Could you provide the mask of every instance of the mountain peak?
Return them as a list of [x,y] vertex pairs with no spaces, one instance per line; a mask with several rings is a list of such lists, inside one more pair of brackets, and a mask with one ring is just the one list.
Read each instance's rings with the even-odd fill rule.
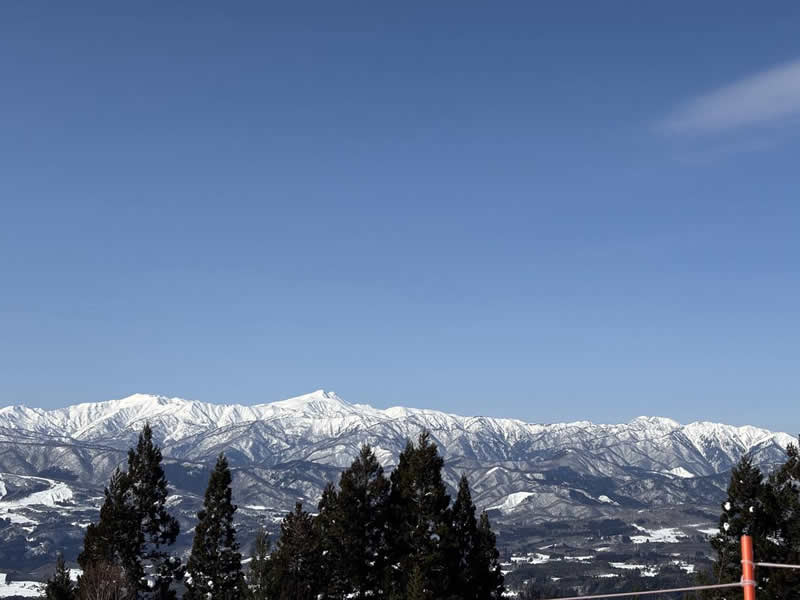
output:
[[359,411],[356,407],[340,398],[335,392],[320,389],[310,393],[269,404],[268,406],[288,411],[314,416],[334,416],[347,414],[351,414]]
[[661,429],[677,429],[683,426],[679,422],[667,417],[651,416],[640,416],[630,421],[629,425],[637,425],[645,427],[653,427]]
[[166,404],[169,400],[167,397],[159,395],[140,393],[135,393],[117,400],[119,404],[129,405],[150,404]]

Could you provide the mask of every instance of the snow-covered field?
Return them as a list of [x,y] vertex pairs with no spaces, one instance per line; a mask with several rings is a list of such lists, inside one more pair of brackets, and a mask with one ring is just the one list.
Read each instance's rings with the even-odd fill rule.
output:
[[40,505],[53,507],[65,502],[71,501],[74,495],[72,489],[65,483],[44,478],[21,475],[14,475],[14,477],[46,484],[51,486],[47,489],[31,493],[21,498],[10,500],[5,499],[8,494],[8,489],[3,478],[3,474],[0,474],[0,511],[7,510],[17,507]]
[[546,563],[550,561],[550,555],[538,553],[530,553],[526,555],[515,555],[510,558],[512,563],[535,564],[541,564]]
[[[8,582],[6,574],[0,572],[0,598],[6,598],[15,596],[30,597],[35,597],[39,598],[43,596],[44,584],[39,582],[29,581],[18,581]],[[83,573],[81,569],[69,569],[70,577],[71,581],[77,581],[78,576]]]
[[631,536],[631,541],[635,544],[640,544],[648,542],[653,543],[678,543],[681,538],[687,538],[686,534],[676,528],[665,528],[649,530],[634,523],[633,526],[643,534]]
[[10,494],[9,489],[9,482],[3,479],[3,474],[0,474],[0,518],[7,519],[12,523],[20,525],[27,531],[31,532],[38,522],[26,515],[20,513],[32,507],[38,506],[55,507],[72,500],[74,496],[72,489],[65,483],[44,478],[18,475],[11,476],[21,479],[48,485],[49,488],[31,493],[16,499],[7,499]]
[[0,573],[0,598],[16,596],[29,597],[42,597],[43,593],[43,584],[37,582],[25,581],[7,583],[7,574]]

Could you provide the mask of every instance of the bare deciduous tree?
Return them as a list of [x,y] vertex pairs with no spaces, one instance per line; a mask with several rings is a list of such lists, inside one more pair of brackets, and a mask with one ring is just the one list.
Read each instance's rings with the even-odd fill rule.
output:
[[107,563],[95,563],[83,573],[79,580],[78,600],[133,600],[135,596],[135,586],[131,585],[123,569],[119,566]]

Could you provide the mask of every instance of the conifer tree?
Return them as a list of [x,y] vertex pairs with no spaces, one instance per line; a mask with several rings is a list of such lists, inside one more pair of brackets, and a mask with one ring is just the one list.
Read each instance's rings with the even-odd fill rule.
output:
[[70,573],[66,566],[63,556],[59,553],[57,557],[56,570],[47,582],[45,588],[45,598],[48,600],[74,600],[76,591],[73,583],[70,578]]
[[428,431],[420,434],[416,447],[410,440],[400,455],[398,465],[391,475],[391,484],[388,535],[388,577],[390,581],[392,595],[401,597],[408,593],[409,578],[415,569],[419,569],[419,577],[425,593],[437,598],[446,598],[448,581],[446,558],[440,541],[446,534],[445,530],[449,523],[448,508],[450,501],[442,477],[443,458],[438,454],[437,446],[432,443]]
[[179,525],[176,519],[166,510],[167,482],[162,465],[162,452],[153,442],[151,426],[146,423],[138,439],[137,446],[128,452],[128,478],[130,482],[134,509],[138,520],[139,564],[148,566],[147,572],[138,579],[139,597],[150,600],[169,600],[175,597],[175,592],[171,588],[172,582],[181,577],[181,562],[169,553],[168,546],[174,544],[179,532]]
[[[727,499],[723,502],[719,525],[719,532],[711,538],[710,543],[717,556],[712,573],[714,583],[726,583],[738,581],[741,577],[740,538],[743,534],[753,535],[755,553],[760,556],[773,555],[773,545],[768,539],[771,518],[764,509],[765,488],[762,474],[749,455],[744,455],[732,470],[727,491]],[[763,589],[763,577],[767,575],[763,570],[757,576]],[[725,596],[713,592],[707,596]]]
[[313,519],[302,507],[302,503],[297,503],[293,512],[287,514],[281,525],[281,532],[274,551],[271,556],[273,579],[273,598],[280,600],[316,600],[322,587],[320,579],[321,552],[320,543]]
[[[132,589],[142,575],[138,552],[138,525],[135,512],[132,504],[130,484],[126,472],[116,469],[104,491],[105,499],[100,511],[99,521],[88,526],[84,539],[84,547],[78,558],[78,563],[84,573],[90,571],[93,565],[113,565],[120,569]],[[84,577],[80,577],[79,587],[84,584]]]
[[364,445],[350,467],[341,474],[338,494],[334,495],[330,492],[329,502],[334,510],[322,510],[326,507],[321,502],[319,519],[323,523],[334,522],[327,527],[328,533],[322,537],[328,540],[326,547],[333,558],[331,568],[341,581],[333,592],[361,599],[382,597],[383,587],[383,574],[386,563],[386,522],[390,485],[373,451],[368,445]]
[[114,568],[127,582],[129,587],[136,590],[136,597],[145,600],[173,600],[176,592],[171,588],[173,581],[181,576],[181,561],[169,554],[167,547],[175,542],[179,531],[178,521],[166,511],[167,483],[161,463],[162,457],[160,449],[153,443],[151,427],[147,423],[140,434],[136,448],[129,450],[127,471],[116,470],[105,492],[105,498],[98,523],[89,526],[84,539],[84,548],[77,560],[85,572],[93,567]]
[[426,581],[420,565],[414,565],[408,580],[407,593],[407,600],[431,600],[432,594],[429,589],[429,585]]
[[[800,451],[795,444],[789,444],[786,451],[787,455],[785,463],[771,474],[766,485],[767,492],[764,504],[764,513],[774,515],[774,529],[771,536],[774,541],[774,555],[766,560],[787,564],[800,564]],[[765,585],[765,591],[768,597],[777,598],[797,597],[800,593],[800,571],[786,569],[770,569],[769,578]]]
[[204,499],[203,508],[199,513],[191,552],[187,565],[188,575],[186,579],[187,591],[183,599],[190,600],[237,600],[245,594],[245,586],[241,566],[241,556],[233,522],[233,518],[237,507],[232,503],[232,476],[224,454],[220,454],[210,477]]
[[449,592],[451,596],[464,600],[476,598],[475,579],[477,575],[475,569],[479,560],[478,531],[474,505],[471,498],[471,494],[466,476],[462,475],[459,482],[458,492],[450,512],[451,521],[447,536],[443,541],[447,557],[449,581]]
[[505,592],[504,579],[499,562],[499,553],[496,546],[496,537],[491,528],[488,514],[483,510],[478,521],[477,534],[477,555],[469,569],[473,572],[475,588],[475,598],[481,600],[500,600]]
[[330,600],[344,597],[350,591],[350,584],[346,576],[344,564],[343,525],[342,511],[339,502],[339,494],[333,483],[329,482],[323,490],[318,507],[318,514],[314,519],[314,531],[319,541],[320,559],[319,571],[321,584],[320,591],[323,598]]
[[[745,534],[752,536],[754,555],[758,561],[797,564],[800,557],[800,459],[796,445],[789,444],[786,462],[772,473],[765,481],[762,473],[750,456],[744,456],[732,470],[726,498],[722,505],[719,533],[712,537],[710,542],[716,556],[711,573],[701,573],[698,578],[700,583],[727,583],[739,581],[741,576],[740,555],[740,537]],[[779,569],[756,569],[756,594],[763,600],[777,600],[800,593],[800,575],[794,571]],[[725,594],[710,590],[702,595],[707,599],[723,599]]]
[[249,571],[247,579],[249,591],[249,596],[251,600],[268,600],[270,597],[270,592],[273,587],[272,582],[272,565],[270,555],[270,540],[266,531],[262,528],[258,532],[254,541],[252,551],[252,559],[249,566]]
[[504,590],[502,573],[499,564],[499,554],[496,548],[496,538],[490,527],[488,516],[484,511],[477,520],[467,477],[463,475],[459,482],[458,493],[450,511],[451,521],[444,543],[450,577],[448,593],[451,598],[462,600],[489,600],[501,597]]

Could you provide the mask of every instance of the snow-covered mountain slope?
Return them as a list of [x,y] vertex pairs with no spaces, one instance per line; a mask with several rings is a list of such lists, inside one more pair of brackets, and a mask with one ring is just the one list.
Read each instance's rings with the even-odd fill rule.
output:
[[752,427],[736,427],[712,423],[682,425],[670,419],[643,416],[625,424],[604,425],[582,422],[541,425],[509,419],[458,416],[437,411],[396,407],[383,410],[347,403],[334,393],[320,390],[303,396],[256,406],[218,405],[175,398],[138,394],[118,400],[83,404],[47,411],[17,406],[0,408],[0,440],[48,443],[63,443],[125,449],[146,421],[152,425],[168,456],[203,462],[221,450],[232,453],[235,461],[274,465],[289,460],[304,460],[344,467],[362,442],[371,442],[386,465],[391,465],[406,439],[415,437],[422,429],[430,430],[447,457],[462,457],[478,461],[527,460],[560,452],[585,452],[602,459],[599,471],[612,471],[611,465],[690,475],[710,475],[728,469],[744,452],[755,452],[764,463],[779,459],[781,450],[792,440],[791,436]]
[[707,423],[682,424],[662,417],[640,417],[623,424],[596,424],[589,422],[534,424],[511,419],[459,416],[432,410],[397,407],[385,409],[347,403],[332,392],[317,392],[264,405],[219,405],[181,399],[139,394],[106,402],[82,404],[48,411],[17,406],[0,408],[0,568],[52,559],[56,547],[78,548],[86,525],[93,519],[112,470],[123,463],[143,424],[149,421],[162,448],[174,506],[185,530],[190,530],[207,481],[209,467],[223,450],[234,469],[234,495],[247,531],[259,523],[273,523],[299,499],[313,509],[326,482],[338,479],[338,473],[354,459],[362,443],[370,443],[386,468],[391,470],[407,441],[427,429],[446,459],[444,475],[452,490],[463,472],[468,475],[477,506],[491,509],[502,535],[513,535],[534,523],[642,519],[642,512],[677,511],[709,525],[726,486],[727,470],[747,451],[763,466],[781,463],[792,436],[756,428]]
[[742,427],[700,422],[684,425],[667,418],[641,417],[624,424],[606,425],[583,422],[548,424],[529,424],[518,420],[481,417],[464,417],[431,410],[396,407],[383,410],[347,403],[332,392],[321,391],[273,403],[252,406],[211,404],[188,400],[140,394],[105,402],[80,404],[48,411],[17,406],[0,408],[0,436],[18,439],[23,437],[125,448],[145,422],[150,422],[169,457],[203,461],[223,448],[243,461],[270,465],[295,459],[342,466],[349,462],[354,450],[364,441],[372,443],[385,463],[390,465],[406,439],[427,428],[439,442],[446,456],[458,456],[479,461],[527,460],[556,452],[577,451],[595,455],[613,466],[642,468],[666,473],[678,472],[682,475],[709,475],[726,470],[745,452],[756,452],[765,463],[779,458],[780,451],[793,439],[788,435],[748,426]]

